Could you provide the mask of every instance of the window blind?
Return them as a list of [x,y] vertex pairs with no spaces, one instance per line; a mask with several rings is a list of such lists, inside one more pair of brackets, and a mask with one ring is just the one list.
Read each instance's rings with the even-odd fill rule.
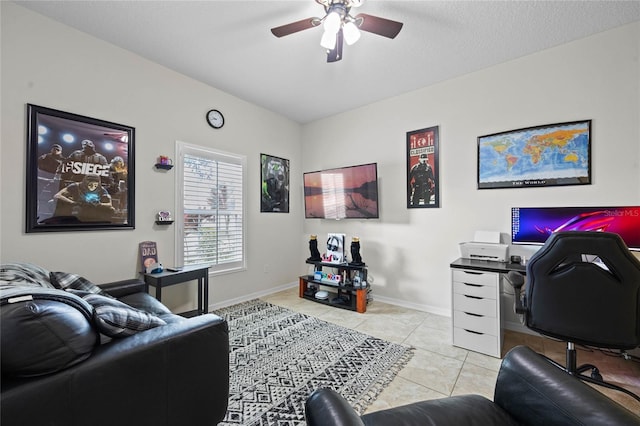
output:
[[207,264],[213,272],[244,268],[245,262],[244,237],[245,221],[243,205],[245,164],[244,157],[183,144],[179,145],[181,169],[181,223],[179,227],[183,244],[181,263],[185,265]]

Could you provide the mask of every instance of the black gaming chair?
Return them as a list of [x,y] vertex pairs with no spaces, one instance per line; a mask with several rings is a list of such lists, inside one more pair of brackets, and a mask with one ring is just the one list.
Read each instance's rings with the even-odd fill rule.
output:
[[[640,397],[621,387],[604,381],[597,367],[589,364],[577,367],[575,344],[625,351],[640,346],[640,262],[628,249],[619,235],[613,233],[581,231],[567,231],[552,234],[541,249],[532,256],[526,266],[526,277],[514,271],[508,274],[508,281],[514,286],[516,297],[516,312],[523,314],[524,325],[541,334],[567,342],[566,357],[566,366],[555,364],[569,373],[583,380],[621,391],[640,401]],[[590,377],[581,373],[591,369]],[[526,287],[522,289],[526,279]]]

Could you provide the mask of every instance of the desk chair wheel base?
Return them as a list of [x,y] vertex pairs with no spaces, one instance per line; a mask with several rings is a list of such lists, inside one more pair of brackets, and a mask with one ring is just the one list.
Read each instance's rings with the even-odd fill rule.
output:
[[591,370],[590,377],[595,380],[600,381],[604,381],[602,376],[599,370],[595,365],[589,364],[584,364],[580,366],[576,366],[577,360],[577,353],[575,349],[575,345],[571,342],[567,342],[566,357],[566,368],[564,368],[569,374],[578,376],[585,377],[582,373]]
[[598,372],[596,374],[598,378],[594,377],[593,371],[591,377],[580,374],[574,375],[579,379],[590,383],[608,388],[617,391],[624,393],[631,397],[640,402],[640,397],[634,393],[620,386],[604,381],[602,377]]
[[600,373],[598,368],[593,366],[588,366],[585,371],[589,369],[591,369],[591,372],[590,377],[595,380],[600,381],[604,381],[603,378],[603,377]]
[[[640,402],[640,396],[620,386],[605,381],[598,368],[591,364],[585,364],[575,368],[576,358],[576,353],[573,343],[567,341],[567,367],[542,354],[539,355],[543,356],[549,362],[558,368],[577,379],[624,393],[630,396]],[[590,376],[582,374],[582,373],[588,370],[592,370]]]

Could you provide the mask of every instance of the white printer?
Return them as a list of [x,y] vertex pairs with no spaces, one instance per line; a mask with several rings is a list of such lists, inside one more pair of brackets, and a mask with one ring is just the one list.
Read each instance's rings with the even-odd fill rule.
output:
[[463,258],[475,260],[484,260],[500,262],[506,262],[508,258],[508,245],[500,243],[500,233],[493,231],[476,231],[474,237],[474,241],[459,243],[461,256]]

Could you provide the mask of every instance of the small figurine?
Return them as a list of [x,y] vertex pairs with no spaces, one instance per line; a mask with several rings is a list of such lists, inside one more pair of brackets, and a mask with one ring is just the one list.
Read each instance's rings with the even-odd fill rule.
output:
[[172,159],[167,156],[161,155],[158,159],[158,163],[162,165],[172,165],[173,163]]
[[352,240],[350,249],[351,253],[352,261],[348,263],[351,265],[358,266],[364,266],[365,264],[362,260],[362,258],[360,254],[360,245],[359,238],[357,237],[353,237]]
[[167,211],[159,211],[157,214],[157,220],[160,221],[164,222],[173,221],[171,214],[171,212]]
[[312,235],[310,236],[309,245],[310,254],[311,256],[306,260],[309,261],[319,261],[323,260],[318,249],[317,235]]

